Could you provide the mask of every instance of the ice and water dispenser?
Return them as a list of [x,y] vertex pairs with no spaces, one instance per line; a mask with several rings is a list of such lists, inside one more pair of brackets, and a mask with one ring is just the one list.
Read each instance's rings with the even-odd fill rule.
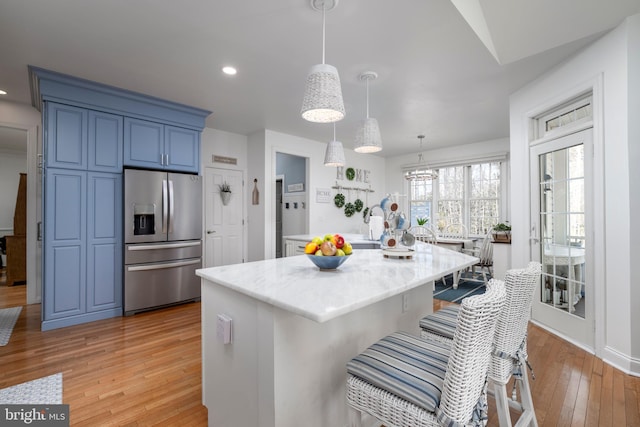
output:
[[155,234],[155,204],[134,204],[134,235],[151,235]]

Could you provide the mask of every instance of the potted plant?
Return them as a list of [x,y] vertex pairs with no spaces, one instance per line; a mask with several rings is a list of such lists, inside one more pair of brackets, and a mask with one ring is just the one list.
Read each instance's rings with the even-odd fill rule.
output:
[[426,217],[417,217],[416,220],[419,226],[423,226],[430,220]]
[[218,184],[219,189],[220,191],[220,195],[223,205],[227,205],[228,204],[232,193],[231,189],[230,184],[225,181],[221,184]]
[[507,222],[502,222],[493,226],[492,231],[493,240],[496,242],[511,243],[511,225]]

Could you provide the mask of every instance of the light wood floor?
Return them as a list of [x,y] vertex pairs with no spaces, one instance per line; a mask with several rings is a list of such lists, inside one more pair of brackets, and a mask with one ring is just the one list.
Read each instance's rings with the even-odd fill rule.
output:
[[[193,303],[128,317],[111,319],[45,332],[40,332],[40,304],[24,307],[8,346],[0,347],[0,389],[9,386],[59,372],[63,373],[63,401],[70,405],[71,426],[145,426],[149,425],[207,426],[207,410],[201,404],[201,370],[200,303]],[[529,336],[529,354],[536,376],[532,388],[538,422],[542,426],[640,426],[640,378],[625,375],[589,354],[535,326],[531,326]],[[0,287],[0,308],[25,303],[25,286]],[[493,408],[490,413],[489,426],[499,426]],[[435,299],[434,310],[446,304]]]

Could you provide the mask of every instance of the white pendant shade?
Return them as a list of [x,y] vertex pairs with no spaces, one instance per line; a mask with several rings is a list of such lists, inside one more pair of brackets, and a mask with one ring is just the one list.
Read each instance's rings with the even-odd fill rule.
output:
[[380,131],[377,119],[369,117],[369,80],[373,80],[377,78],[377,73],[372,71],[368,71],[363,73],[359,76],[360,80],[364,80],[366,83],[366,119],[363,120],[359,126],[356,133],[356,139],[354,151],[358,153],[374,153],[382,150],[382,144]]
[[356,141],[354,151],[361,153],[374,153],[382,150],[381,136],[377,119],[373,118],[367,118],[361,122],[356,134]]
[[339,141],[333,140],[327,144],[325,153],[324,166],[344,166],[345,162],[345,156],[342,143]]
[[343,119],[345,115],[345,111],[342,94],[340,80],[337,69],[333,66],[326,64],[317,64],[312,67],[309,72],[307,77],[301,113],[304,119],[316,123],[330,123],[339,121]]

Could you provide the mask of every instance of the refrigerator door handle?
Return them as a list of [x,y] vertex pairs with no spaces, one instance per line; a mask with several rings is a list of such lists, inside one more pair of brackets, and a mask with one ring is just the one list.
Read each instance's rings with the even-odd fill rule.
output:
[[180,267],[197,264],[201,264],[201,259],[184,261],[174,262],[157,264],[147,265],[128,266],[126,271],[143,271],[163,269]]
[[165,233],[167,232],[168,218],[168,212],[169,206],[168,208],[169,200],[168,195],[167,180],[162,180],[162,210],[163,208],[162,215],[162,232]]
[[172,180],[168,180],[169,192],[169,213],[168,228],[168,232],[171,233],[173,232],[174,212],[174,206],[175,202],[174,197],[174,191],[173,182]]
[[194,242],[184,242],[174,243],[147,245],[142,245],[128,246],[127,249],[129,251],[143,251],[152,250],[173,249],[186,248],[190,247],[201,246],[201,241],[196,241]]

